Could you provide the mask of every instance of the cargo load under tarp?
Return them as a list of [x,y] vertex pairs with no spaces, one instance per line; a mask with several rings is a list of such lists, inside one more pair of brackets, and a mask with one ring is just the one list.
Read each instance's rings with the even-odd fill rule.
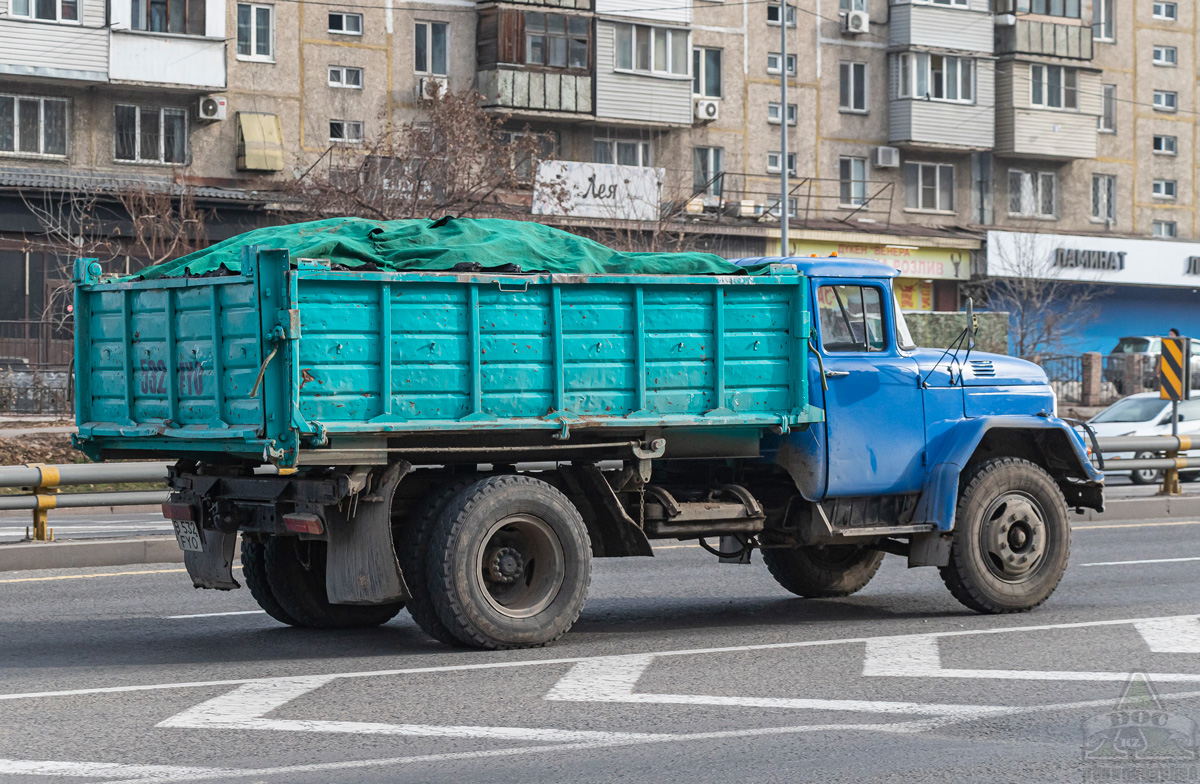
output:
[[327,259],[336,267],[396,271],[404,270],[579,273],[588,274],[761,274],[767,267],[741,267],[708,253],[622,253],[585,238],[542,224],[510,220],[454,218],[384,221],[345,217],[252,230],[181,258],[146,268],[129,279],[140,280],[241,272],[243,248],[250,246],[287,250],[291,258]]

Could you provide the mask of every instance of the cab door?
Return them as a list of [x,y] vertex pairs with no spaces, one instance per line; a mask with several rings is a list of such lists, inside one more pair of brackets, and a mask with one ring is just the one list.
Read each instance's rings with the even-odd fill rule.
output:
[[924,419],[919,371],[916,361],[898,346],[893,310],[894,301],[886,282],[878,279],[818,279],[813,281],[817,318],[818,348],[824,365],[826,432],[828,463],[826,498],[902,494],[920,492],[924,479]]

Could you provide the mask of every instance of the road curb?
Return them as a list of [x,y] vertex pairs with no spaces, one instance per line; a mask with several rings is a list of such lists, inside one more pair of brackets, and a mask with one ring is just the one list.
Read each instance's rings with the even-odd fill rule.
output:
[[44,542],[32,542],[0,545],[0,572],[8,571],[132,565],[162,563],[183,563],[183,554],[173,536],[146,536],[132,539]]
[[1133,520],[1132,521],[1168,518],[1193,517],[1200,519],[1200,497],[1190,495],[1177,497],[1163,496],[1154,496],[1138,498],[1107,500],[1104,513],[1098,513],[1093,510],[1085,510],[1085,515],[1073,517],[1076,520],[1103,521]]

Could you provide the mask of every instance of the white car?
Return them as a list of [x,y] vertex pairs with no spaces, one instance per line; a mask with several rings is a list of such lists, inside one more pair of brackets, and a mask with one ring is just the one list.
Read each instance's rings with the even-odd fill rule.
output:
[[[1100,437],[1171,435],[1171,401],[1160,399],[1159,393],[1141,393],[1128,396],[1111,405],[1087,422]],[[1180,403],[1178,409],[1178,434],[1183,435],[1200,434],[1200,392],[1194,392],[1189,400]],[[1129,474],[1135,484],[1150,484],[1161,481],[1161,472],[1152,470],[1122,471],[1110,471],[1106,464],[1105,475]],[[1136,453],[1104,453],[1105,460],[1156,457],[1152,452]],[[1200,478],[1200,473],[1190,470],[1180,473],[1181,481],[1194,481]],[[1190,458],[1200,457],[1200,452],[1185,453]]]

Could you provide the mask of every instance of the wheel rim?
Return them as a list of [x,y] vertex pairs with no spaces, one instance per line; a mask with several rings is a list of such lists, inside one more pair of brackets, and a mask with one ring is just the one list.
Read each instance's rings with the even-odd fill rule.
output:
[[1021,493],[1010,493],[1002,496],[991,503],[985,512],[983,525],[980,530],[981,550],[988,568],[994,576],[1007,582],[1019,582],[1030,577],[1044,561],[1048,545],[1047,528],[1041,508],[1033,498]]
[[[1142,483],[1147,484],[1157,482],[1162,472],[1145,468],[1144,470],[1138,470],[1133,472]],[[1156,453],[1148,452],[1135,453],[1135,459],[1149,459],[1157,457]]]
[[528,515],[512,515],[492,524],[484,536],[476,557],[476,572],[481,582],[484,596],[493,609],[510,618],[528,618],[544,610],[554,601],[565,579],[565,558],[561,542],[551,526],[539,518]]

